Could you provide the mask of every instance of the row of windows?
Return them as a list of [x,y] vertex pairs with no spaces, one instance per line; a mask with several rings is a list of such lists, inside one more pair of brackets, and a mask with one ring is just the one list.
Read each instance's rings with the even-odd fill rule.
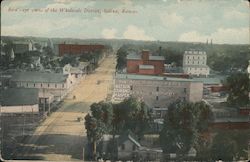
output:
[[[195,56],[191,57],[192,56],[187,56],[188,59],[192,59],[191,58],[195,59]],[[205,59],[205,56],[201,57],[203,56],[199,57],[198,55],[198,59]]]
[[[159,87],[157,85],[156,90],[158,93],[159,91]],[[133,86],[131,84],[130,89],[131,90],[133,90]],[[185,87],[183,92],[186,93],[186,89]]]
[[[159,96],[156,96],[156,101],[160,100],[159,99]],[[186,98],[184,97],[181,99],[184,101],[186,101]]]
[[[44,85],[46,84],[42,84],[41,82],[40,86],[41,88],[46,86]],[[57,84],[54,84],[54,88],[57,88]],[[51,88],[50,84],[47,84],[48,89],[50,86]],[[39,85],[34,83],[33,86],[36,87],[36,85]],[[27,88],[30,84],[26,83]],[[62,88],[64,88],[64,84],[62,84]]]
[[[199,62],[198,60],[197,64],[205,64],[204,60],[203,62]],[[192,64],[195,64],[194,60],[193,62],[192,60]],[[187,65],[188,64],[191,62],[187,61]]]
[[202,70],[200,71],[204,70],[208,70],[205,68],[188,68],[188,70],[194,70],[192,69],[197,70]]

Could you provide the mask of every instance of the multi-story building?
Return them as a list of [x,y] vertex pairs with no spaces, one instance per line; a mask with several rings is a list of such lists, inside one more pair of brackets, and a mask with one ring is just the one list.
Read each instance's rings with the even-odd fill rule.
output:
[[[144,75],[126,74],[116,74],[114,82],[115,82],[114,90],[112,100],[116,102],[119,102],[131,96],[139,98],[145,102],[150,108],[155,108],[155,110],[164,111],[169,105],[171,103],[177,100],[184,100],[192,102],[197,102],[202,100],[203,92],[203,83],[198,81],[194,81],[190,79],[176,78],[172,78],[157,76]],[[165,108],[164,110],[161,108]]]
[[141,74],[156,75],[160,75],[164,73],[164,62],[165,60],[163,56],[156,56],[150,55],[149,51],[148,50],[144,50],[140,53],[142,54],[131,54],[127,55],[127,73]]
[[207,55],[205,51],[202,51],[190,50],[185,52],[183,56],[183,69],[184,73],[192,75],[201,76],[208,76],[210,72],[210,68],[207,65]]

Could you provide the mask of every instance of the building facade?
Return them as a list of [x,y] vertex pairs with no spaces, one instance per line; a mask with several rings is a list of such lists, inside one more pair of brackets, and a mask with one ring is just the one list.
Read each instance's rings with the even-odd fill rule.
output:
[[205,51],[200,51],[190,50],[185,52],[183,56],[183,69],[184,73],[197,76],[208,76],[210,72],[210,68],[207,65],[207,55]]
[[131,96],[139,98],[145,102],[150,108],[155,108],[161,110],[160,108],[167,108],[169,104],[177,100],[183,100],[193,102],[197,102],[202,100],[203,92],[203,83],[198,81],[194,81],[189,79],[177,78],[170,78],[158,76],[141,75],[129,74],[116,74],[114,82],[114,90],[112,100],[116,102],[119,102]]
[[53,73],[33,72],[18,72],[20,73],[15,73],[13,74],[11,80],[10,78],[11,85],[15,87],[30,88],[34,88],[38,89],[43,93],[49,93],[54,95],[55,100],[60,100],[65,97],[68,92],[72,87],[73,85],[73,81],[71,77],[68,76],[70,75],[66,75],[59,73]]
[[16,114],[39,113],[39,101],[38,90],[36,89],[15,88],[14,88],[8,88],[10,89],[5,89],[0,91],[0,104],[1,102],[0,109],[1,113],[8,114]]
[[145,50],[144,50],[140,53],[142,54],[131,54],[127,55],[127,73],[141,74],[150,75],[160,75],[164,73],[164,62],[165,60],[163,56],[154,56],[150,55],[149,51]]

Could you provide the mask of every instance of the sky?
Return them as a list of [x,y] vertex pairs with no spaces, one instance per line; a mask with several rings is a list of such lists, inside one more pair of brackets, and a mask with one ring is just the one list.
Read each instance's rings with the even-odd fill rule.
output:
[[93,38],[147,40],[152,41],[174,41],[197,42],[205,42],[212,39],[213,43],[224,44],[249,44],[250,35],[249,32],[250,16],[249,3],[245,0],[34,0],[5,0],[1,2],[1,35],[18,36],[33,36],[46,37],[73,38],[88,39]]

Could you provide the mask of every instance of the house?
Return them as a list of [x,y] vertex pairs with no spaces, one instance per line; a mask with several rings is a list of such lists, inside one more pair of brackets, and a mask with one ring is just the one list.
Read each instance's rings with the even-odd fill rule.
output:
[[206,65],[207,63],[207,56],[205,51],[190,50],[185,52],[183,56],[183,69],[184,73],[196,76],[208,76],[210,72],[210,68]]
[[183,100],[191,102],[197,102],[202,100],[203,92],[203,83],[199,81],[195,81],[191,79],[178,78],[174,78],[159,76],[144,75],[130,74],[116,74],[114,78],[114,89],[112,98],[113,102],[120,102],[126,98],[133,96],[138,98],[145,102],[145,103],[156,112],[158,108],[161,111],[167,110],[168,105],[173,102],[177,100]]
[[63,74],[67,74],[68,75],[73,76],[74,79],[77,79],[85,77],[86,73],[86,69],[87,70],[85,66],[84,67],[82,63],[81,66],[75,67],[71,66],[70,64],[66,64],[63,68]]
[[139,74],[152,75],[160,75],[164,73],[164,64],[165,58],[162,56],[154,56],[150,54],[148,50],[144,50],[140,53],[142,54],[131,54],[127,55],[127,73]]
[[7,114],[11,113],[12,114],[35,113],[39,113],[39,102],[38,89],[30,88],[31,89],[19,88],[10,88],[8,89],[0,90],[0,104],[1,102],[0,109],[1,113]]
[[128,131],[123,134],[117,139],[117,159],[120,160],[145,160],[149,161],[148,160],[152,161],[159,160],[162,158],[162,154],[163,152],[161,149],[157,148],[146,147],[141,145],[136,138],[134,134],[129,131]]
[[55,73],[37,72],[17,72],[13,74],[11,80],[10,78],[11,85],[15,87],[31,88],[35,88],[45,93],[50,93],[54,95],[55,100],[59,101],[66,96],[68,92],[72,89],[73,85],[73,80],[67,75],[66,75],[59,73]]

